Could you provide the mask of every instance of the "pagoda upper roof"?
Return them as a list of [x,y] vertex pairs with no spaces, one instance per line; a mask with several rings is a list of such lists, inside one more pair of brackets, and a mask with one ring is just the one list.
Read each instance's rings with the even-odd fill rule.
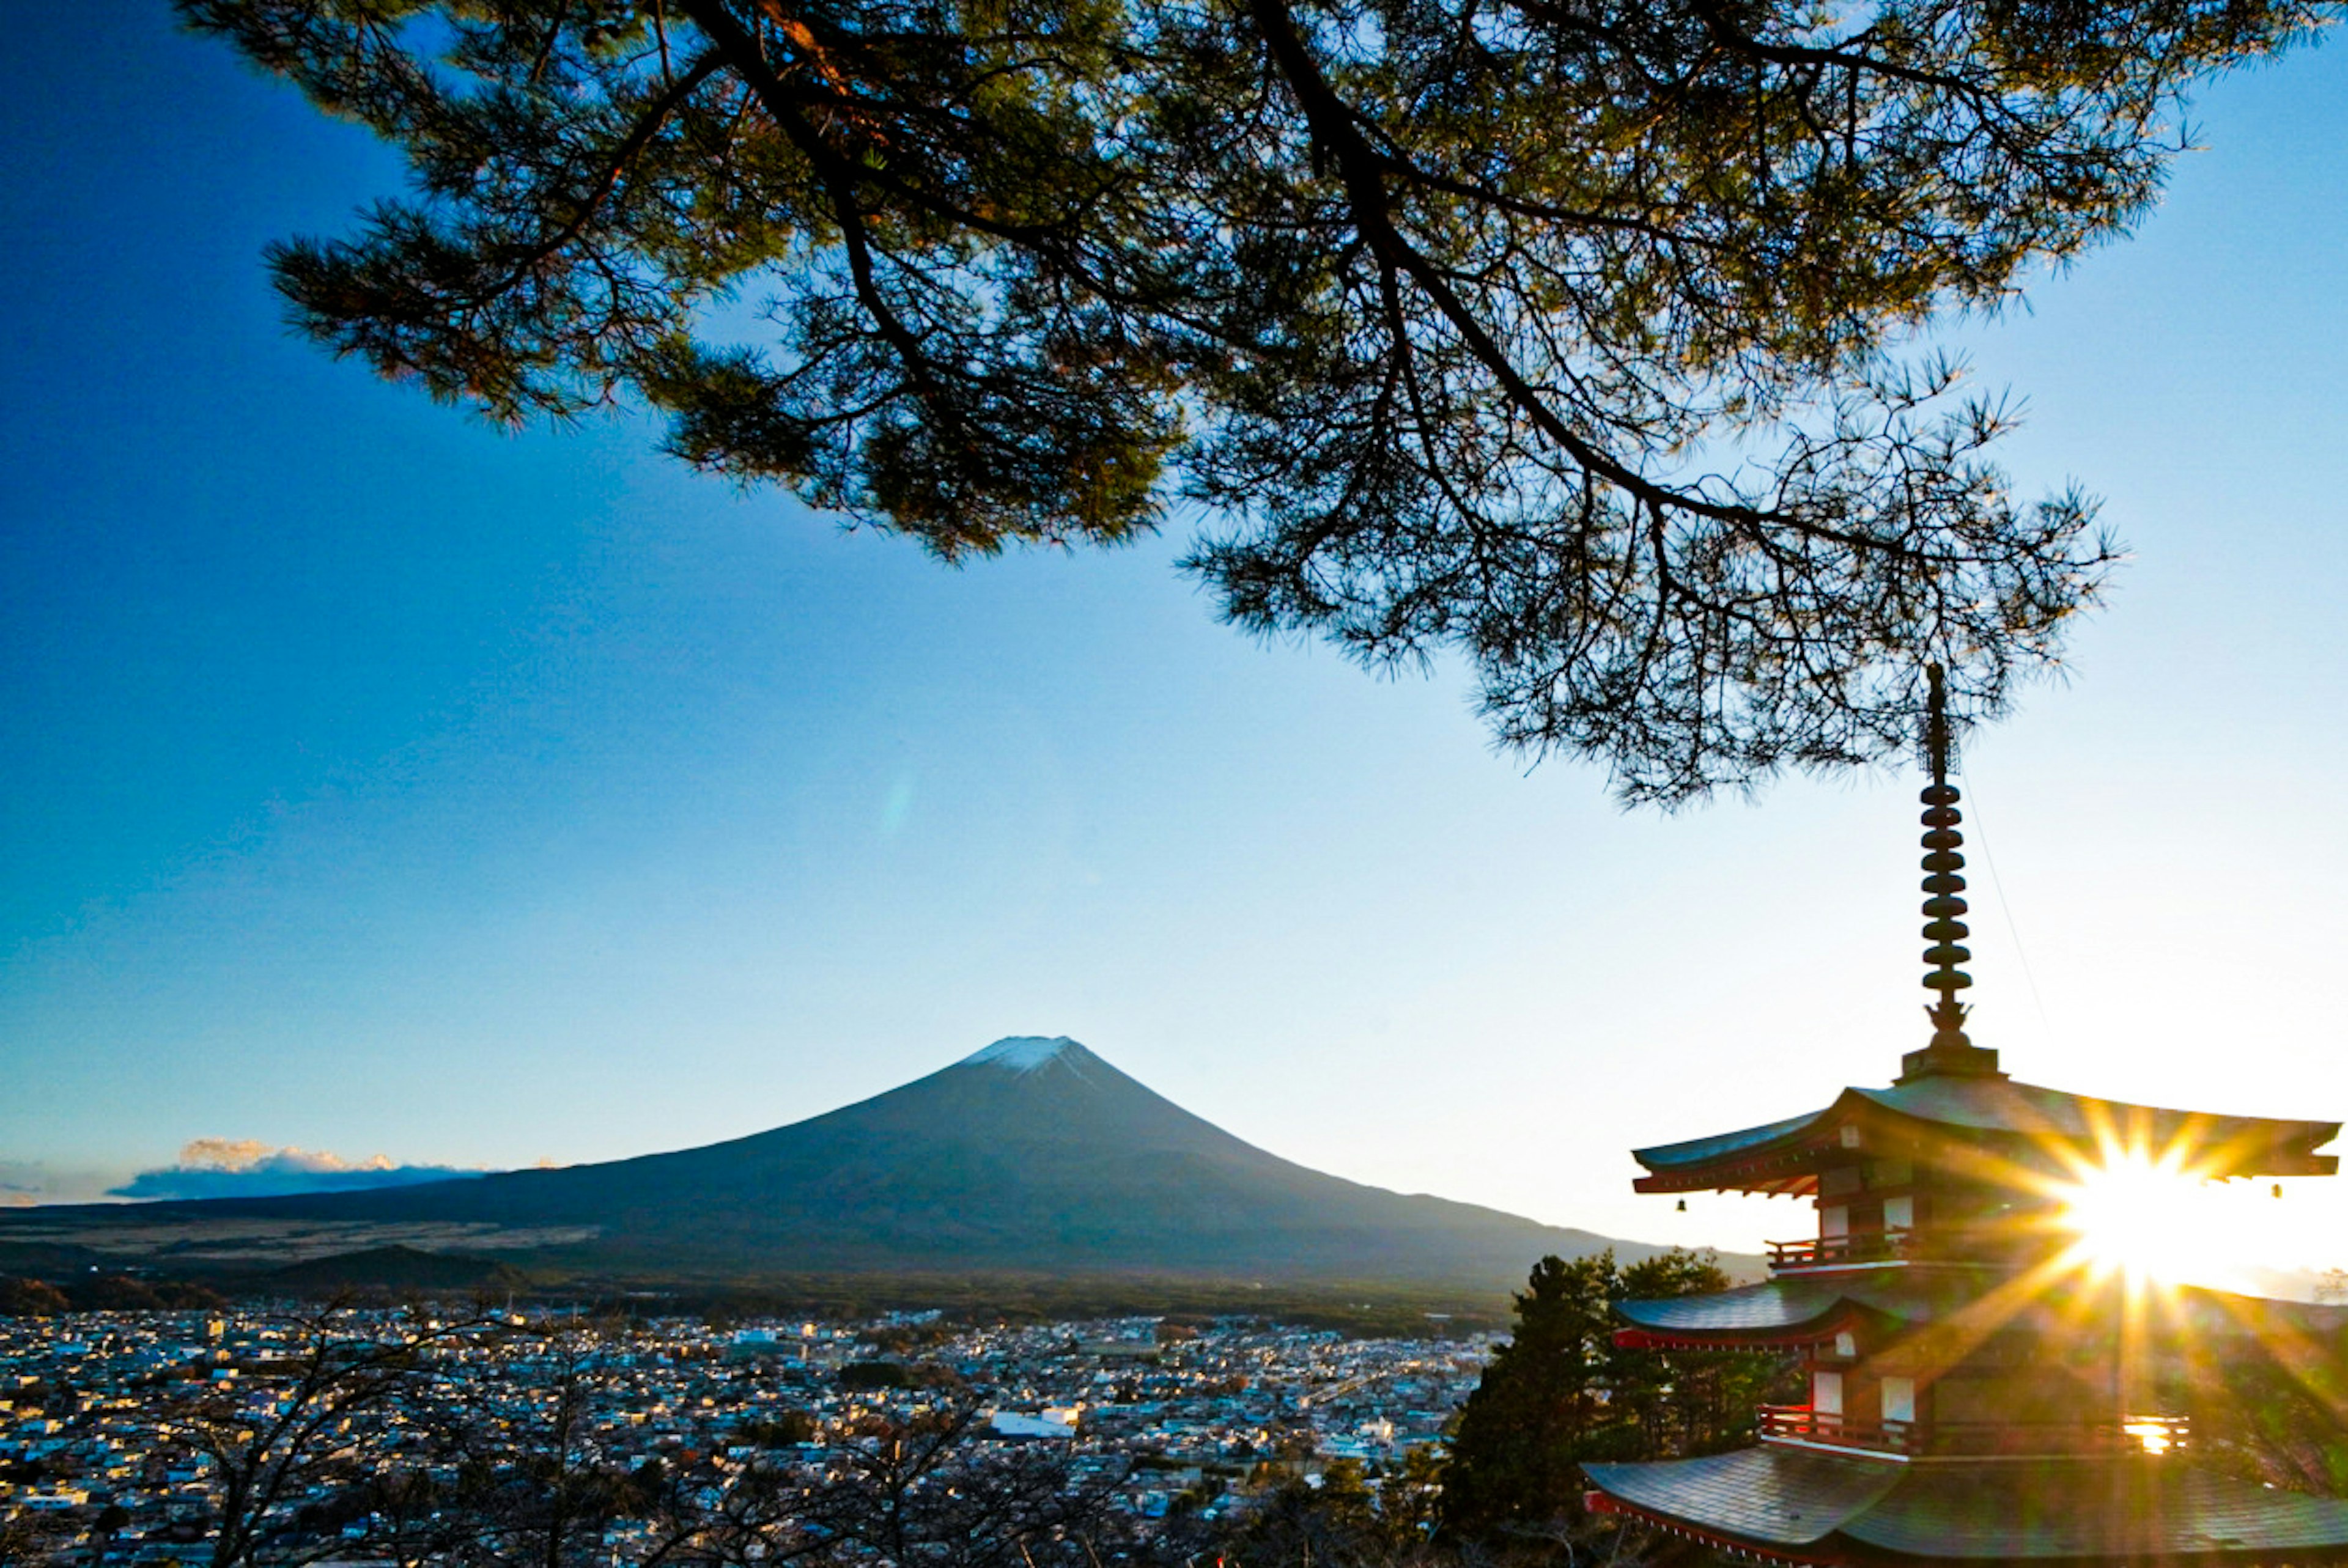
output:
[[1849,1087],[1822,1110],[1723,1134],[1632,1151],[1650,1173],[1635,1184],[1644,1192],[1728,1189],[1780,1193],[1813,1192],[1821,1163],[1848,1161],[1849,1149],[1875,1146],[1870,1132],[1900,1145],[2016,1145],[2066,1151],[2086,1160],[2109,1148],[2145,1152],[2202,1177],[2336,1174],[2338,1158],[2313,1152],[2340,1133],[2340,1122],[2233,1116],[2157,1108],[2089,1097],[2013,1081],[2001,1074],[1924,1073],[1880,1089]]
[[1587,1464],[1589,1481],[1620,1510],[1731,1546],[1797,1562],[2099,1563],[2191,1562],[2247,1563],[2282,1557],[2298,1563],[2348,1561],[2348,1501],[2312,1497],[2224,1477],[2170,1458],[2125,1456],[2004,1463],[1934,1465],[1766,1445],[1710,1457],[1653,1463]]
[[[1890,1265],[1787,1276],[1744,1287],[1704,1295],[1616,1302],[1615,1308],[1635,1343],[1653,1347],[1807,1343],[1828,1337],[1859,1319],[1901,1329],[1953,1320],[1996,1295],[1990,1307],[2000,1324],[2030,1327],[2046,1317],[2075,1341],[2080,1321],[2122,1321],[2119,1307],[2131,1285],[2116,1275],[2044,1282],[2016,1296],[2007,1287],[2013,1271],[1984,1266],[1943,1264]],[[2165,1288],[2144,1300],[2126,1320],[2145,1349],[2250,1340],[2277,1351],[2311,1344],[2334,1345],[2348,1327],[2348,1307],[2271,1299],[2181,1285]]]

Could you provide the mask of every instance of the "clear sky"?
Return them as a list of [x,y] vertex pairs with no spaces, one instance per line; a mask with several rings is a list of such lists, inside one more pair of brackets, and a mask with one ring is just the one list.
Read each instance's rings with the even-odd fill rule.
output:
[[[1922,1042],[1913,776],[1801,781],[1670,818],[1618,812],[1594,769],[1495,756],[1457,672],[1374,681],[1321,647],[1253,642],[1220,627],[1172,564],[1181,542],[939,568],[910,546],[683,471],[626,419],[510,437],[289,338],[258,260],[272,237],[329,230],[397,179],[387,157],[138,1],[13,16],[0,150],[0,1185],[22,1198],[88,1197],[203,1137],[466,1168],[602,1159],[747,1133],[881,1091],[1009,1033],[1071,1034],[1187,1107],[1273,1151],[1342,1175],[1647,1239],[1744,1245],[1803,1228],[1784,1204],[1634,1198],[1626,1149],[1810,1110]],[[2077,633],[2072,674],[1972,744],[1965,773],[1976,872],[1975,1037],[2026,1080],[2126,1098],[2272,1115],[2348,1116],[2348,841],[2337,796],[2348,774],[2348,49],[2336,45],[2221,84],[2199,107],[2202,140],[2139,235],[2036,287],[2030,313],[1957,332],[1985,381],[2027,394],[2034,421],[2007,453],[2025,491],[2081,478],[2135,553],[2107,609]],[[2242,1223],[2287,1217],[2277,1262],[2348,1265],[2348,1196],[2308,1182]]]

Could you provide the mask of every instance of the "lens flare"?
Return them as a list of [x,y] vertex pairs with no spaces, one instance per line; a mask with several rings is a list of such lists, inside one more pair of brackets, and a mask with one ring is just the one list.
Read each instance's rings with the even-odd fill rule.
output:
[[2076,1235],[2073,1250],[2082,1262],[2136,1275],[2168,1276],[2179,1264],[2177,1246],[2181,1211],[2189,1207],[2199,1184],[2189,1176],[2142,1153],[2131,1151],[2080,1173],[2065,1195],[2064,1225]]
[[2074,1171],[2057,1188],[2061,1227],[2070,1235],[2069,1260],[2085,1270],[2172,1285],[2189,1284],[2226,1289],[2256,1289],[2260,1266],[2278,1265],[2291,1252],[2288,1206],[2268,1200],[2266,1185],[2231,1184],[2198,1171],[2176,1155],[2131,1147],[2106,1147],[2096,1163]]

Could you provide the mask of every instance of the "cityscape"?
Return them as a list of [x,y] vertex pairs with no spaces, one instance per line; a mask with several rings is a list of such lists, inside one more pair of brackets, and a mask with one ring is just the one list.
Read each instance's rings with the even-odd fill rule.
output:
[[[455,1491],[463,1460],[450,1414],[494,1432],[506,1466],[560,1447],[567,1465],[618,1481],[659,1473],[662,1486],[596,1521],[592,1542],[562,1543],[561,1560],[632,1564],[672,1550],[683,1497],[692,1527],[705,1532],[747,1473],[772,1483],[838,1478],[886,1433],[950,1428],[959,1449],[943,1473],[1006,1450],[1041,1450],[1064,1496],[1090,1498],[1134,1533],[1241,1515],[1285,1483],[1321,1487],[1334,1466],[1375,1493],[1408,1486],[1482,1372],[1493,1336],[1364,1338],[1232,1318],[1184,1325],[1150,1317],[987,1327],[952,1325],[934,1312],[895,1313],[867,1323],[588,1317],[576,1312],[420,1307],[325,1309],[287,1304],[214,1312],[107,1313],[0,1321],[0,1554],[12,1563],[192,1565],[212,1561],[230,1512],[249,1508],[270,1562],[401,1562],[398,1546],[453,1520],[386,1518],[383,1484],[394,1474]],[[231,1486],[240,1453],[285,1467],[283,1488],[263,1505]],[[324,1392],[312,1382],[321,1357],[349,1370],[389,1352],[399,1357],[396,1377],[370,1368]],[[317,1413],[326,1418],[307,1440],[263,1435]]]

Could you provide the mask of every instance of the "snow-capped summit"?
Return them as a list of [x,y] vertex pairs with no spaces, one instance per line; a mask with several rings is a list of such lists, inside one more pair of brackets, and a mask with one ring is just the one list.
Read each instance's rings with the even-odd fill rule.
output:
[[1005,1037],[961,1060],[957,1066],[991,1066],[1021,1074],[1031,1072],[1056,1061],[1086,1054],[1085,1047],[1066,1037]]

